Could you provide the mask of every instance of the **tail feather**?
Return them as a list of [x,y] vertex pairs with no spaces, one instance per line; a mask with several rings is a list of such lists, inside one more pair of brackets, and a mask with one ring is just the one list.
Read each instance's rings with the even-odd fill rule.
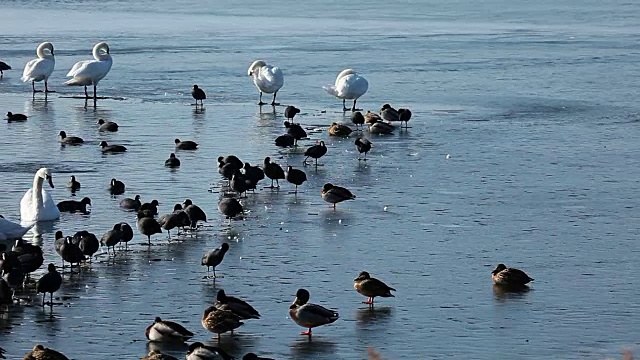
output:
[[339,96],[338,95],[338,92],[334,85],[327,85],[322,88],[328,93],[335,97]]

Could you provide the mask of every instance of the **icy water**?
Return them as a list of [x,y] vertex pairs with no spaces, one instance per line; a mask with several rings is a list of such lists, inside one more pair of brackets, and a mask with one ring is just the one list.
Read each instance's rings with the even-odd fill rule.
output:
[[[77,275],[66,273],[53,310],[29,304],[4,307],[0,317],[0,343],[11,359],[19,358],[37,342],[62,351],[72,359],[139,358],[149,350],[144,331],[156,316],[180,322],[196,334],[193,340],[217,344],[199,320],[219,288],[252,303],[264,316],[222,336],[221,346],[238,358],[250,351],[278,359],[365,359],[368,346],[378,349],[386,359],[550,359],[616,359],[624,348],[637,349],[640,324],[639,232],[640,108],[638,104],[640,3],[625,1],[462,2],[458,1],[368,1],[303,3],[239,1],[211,6],[193,1],[0,1],[0,59],[15,67],[0,80],[0,112],[23,112],[30,117],[26,123],[0,123],[0,213],[17,221],[20,200],[40,166],[51,168],[56,188],[50,191],[56,202],[72,197],[65,185],[72,173],[83,185],[76,197],[89,196],[94,204],[90,216],[64,214],[52,225],[39,227],[42,237],[26,236],[44,247],[46,263],[61,263],[52,246],[56,229],[68,234],[85,229],[101,236],[116,222],[135,224],[135,216],[119,209],[119,200],[141,194],[143,201],[160,200],[160,214],[170,212],[174,204],[190,197],[211,219],[197,237],[168,242],[165,234],[154,236],[151,248],[137,231],[129,252],[109,258],[104,254]],[[269,155],[279,164],[301,167],[303,149],[321,139],[330,148],[317,170],[307,167],[308,180],[296,197],[286,182],[278,192],[262,188],[244,201],[246,217],[229,225],[216,210],[223,183],[216,170],[216,157],[231,154],[256,165]],[[353,140],[328,137],[326,127],[333,121],[350,121],[339,111],[341,103],[321,90],[344,68],[353,67],[369,80],[370,88],[359,105],[375,112],[385,103],[414,110],[410,129],[386,137],[370,136],[374,146],[368,162],[358,162]],[[284,107],[256,106],[258,94],[246,72],[249,64],[258,57],[283,68],[286,82],[278,97],[282,105],[293,104],[303,109],[297,120],[313,131],[297,150],[279,150],[272,140],[284,132]],[[93,44],[107,40],[115,64],[98,89],[100,95],[125,98],[89,101],[67,98],[82,91],[62,86],[67,71],[77,61],[90,58]],[[310,290],[311,301],[339,311],[340,320],[316,330],[310,343],[288,316],[288,307],[300,287]],[[30,86],[19,81],[21,70],[41,41],[54,42],[57,67],[49,81],[56,94],[31,96]],[[500,262],[524,269],[535,279],[528,293],[506,294],[493,290],[489,272]],[[379,299],[374,311],[359,303],[366,299],[353,290],[353,280],[363,269],[397,289],[395,298]],[[226,241],[231,245],[215,282],[205,278],[200,255]],[[319,197],[324,182],[347,186],[358,198],[334,209]],[[178,153],[183,167],[173,172],[163,166],[176,138],[199,141],[199,151]],[[204,112],[195,112],[189,95],[192,84],[199,84],[208,93]],[[97,148],[101,139],[130,148],[125,155],[102,156]],[[88,141],[80,147],[61,147],[56,140],[60,129]],[[112,198],[105,189],[113,176],[127,183],[126,194]],[[99,134],[95,124],[100,117],[121,124],[119,133]],[[182,359],[187,348],[164,348],[169,353]]]

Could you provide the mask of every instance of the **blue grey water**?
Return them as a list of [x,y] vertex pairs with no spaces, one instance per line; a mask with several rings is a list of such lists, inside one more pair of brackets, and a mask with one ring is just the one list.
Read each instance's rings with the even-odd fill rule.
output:
[[[264,316],[247,322],[233,336],[223,333],[220,345],[238,358],[250,351],[278,359],[363,359],[371,346],[388,359],[428,358],[519,359],[616,359],[624,348],[638,348],[640,321],[639,233],[640,89],[640,3],[626,0],[600,1],[348,1],[295,2],[242,0],[215,5],[200,1],[0,1],[0,59],[14,66],[0,82],[0,110],[27,113],[27,123],[0,123],[0,212],[9,219],[19,220],[19,202],[40,166],[51,168],[56,188],[51,190],[55,202],[72,197],[64,185],[73,173],[83,185],[77,196],[90,196],[94,204],[90,216],[63,214],[60,220],[26,237],[44,247],[46,263],[61,263],[53,250],[53,232],[88,229],[100,236],[119,220],[135,224],[135,216],[118,209],[119,199],[140,194],[143,200],[159,199],[161,213],[171,212],[173,204],[190,197],[206,211],[211,221],[196,237],[168,243],[165,234],[154,236],[151,248],[137,231],[130,252],[109,260],[105,254],[78,274],[66,274],[53,311],[29,304],[4,307],[0,317],[0,344],[11,358],[18,358],[39,342],[77,359],[137,358],[149,351],[144,331],[156,316],[180,322],[196,334],[194,340],[216,344],[199,319],[219,288],[251,302]],[[268,155],[282,165],[302,166],[301,149],[323,139],[330,149],[317,171],[306,167],[309,180],[295,197],[286,183],[280,191],[261,189],[243,201],[248,212],[245,219],[228,224],[215,209],[223,183],[216,171],[216,157],[233,153],[256,165]],[[358,162],[352,139],[330,138],[325,130],[332,121],[350,121],[340,112],[341,103],[320,88],[349,66],[368,78],[371,88],[358,104],[375,112],[385,103],[414,110],[409,129],[387,137],[371,136],[374,146],[368,162]],[[282,68],[286,78],[278,100],[302,108],[299,121],[313,132],[297,151],[276,149],[272,139],[283,133],[284,107],[256,106],[258,93],[247,74],[248,65],[259,57]],[[90,58],[93,44],[108,41],[114,66],[98,88],[99,95],[125,98],[100,100],[95,104],[65,97],[83,91],[61,85],[74,62]],[[308,288],[312,301],[339,311],[339,321],[316,329],[310,343],[287,314],[297,288]],[[21,70],[43,40],[54,42],[57,66],[48,84],[59,93],[31,97],[29,84],[20,83]],[[527,294],[494,293],[489,271],[499,262],[526,270],[535,280]],[[373,312],[360,302],[366,299],[353,290],[353,279],[364,269],[397,289],[396,298],[380,299]],[[224,276],[213,283],[199,264],[202,253],[227,241],[232,247],[217,271]],[[324,182],[347,186],[358,198],[338,205],[335,211],[319,197]],[[178,153],[183,167],[173,172],[163,166],[176,137],[200,142],[199,151]],[[208,93],[204,112],[194,112],[189,90],[196,83]],[[61,130],[88,140],[80,147],[59,147],[56,134]],[[129,147],[125,155],[101,156],[97,144],[102,140]],[[127,183],[127,193],[112,199],[105,189],[113,176]],[[111,134],[98,134],[95,123],[98,118],[119,122],[121,131]],[[169,348],[168,353],[184,358],[185,348]]]

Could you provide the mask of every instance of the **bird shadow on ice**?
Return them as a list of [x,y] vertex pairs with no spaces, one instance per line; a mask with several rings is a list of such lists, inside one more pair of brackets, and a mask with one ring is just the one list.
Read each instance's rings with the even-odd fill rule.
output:
[[291,343],[290,347],[293,358],[298,359],[304,359],[311,355],[315,355],[319,353],[335,353],[337,349],[336,350],[336,345],[333,341],[326,340],[321,337],[314,337],[310,338],[306,336],[300,336],[300,338],[295,340]]
[[358,325],[367,325],[373,323],[386,322],[393,314],[393,308],[389,306],[380,307],[376,307],[366,306],[367,307],[357,309],[355,317]]

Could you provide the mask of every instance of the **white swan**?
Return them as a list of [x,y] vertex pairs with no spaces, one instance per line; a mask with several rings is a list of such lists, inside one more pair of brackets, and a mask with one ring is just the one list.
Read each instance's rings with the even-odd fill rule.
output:
[[277,93],[284,83],[284,76],[280,68],[268,65],[262,60],[255,60],[250,66],[248,70],[248,75],[253,77],[253,82],[260,92],[259,105],[266,105],[262,101],[262,96],[263,92],[269,94],[274,93],[271,105],[278,105],[280,104],[275,102]]
[[323,89],[332,95],[340,99],[343,99],[343,111],[348,111],[349,109],[345,106],[346,99],[353,99],[354,101],[351,111],[359,111],[361,110],[356,108],[356,103],[359,97],[360,97],[366,93],[368,89],[368,81],[363,77],[357,74],[355,70],[351,69],[346,69],[338,74],[334,85],[329,85],[323,86]]
[[[44,81],[45,88],[44,92],[55,92],[53,91],[49,91],[47,86],[49,77],[55,68],[54,46],[49,42],[43,42],[37,48],[36,53],[39,58],[31,60],[25,65],[21,79],[24,82],[32,82],[33,93],[42,91],[35,89],[35,82]],[[48,53],[44,51],[48,49]]]
[[41,168],[35,174],[33,182],[33,187],[26,192],[21,201],[20,206],[21,218],[22,222],[27,222],[48,221],[58,219],[60,215],[59,211],[50,194],[42,186],[45,179],[47,180],[52,189],[54,187],[51,175],[47,168]]
[[24,227],[19,224],[10,221],[5,219],[1,214],[0,217],[0,241],[20,239],[31,227]]
[[84,90],[86,98],[90,98],[87,92],[87,85],[93,85],[93,96],[96,100],[96,88],[99,81],[105,77],[111,69],[112,63],[112,58],[109,52],[109,45],[105,42],[100,42],[94,46],[92,51],[94,60],[86,60],[78,62],[73,66],[66,76],[73,78],[65,82],[66,85],[77,86],[84,86]]

